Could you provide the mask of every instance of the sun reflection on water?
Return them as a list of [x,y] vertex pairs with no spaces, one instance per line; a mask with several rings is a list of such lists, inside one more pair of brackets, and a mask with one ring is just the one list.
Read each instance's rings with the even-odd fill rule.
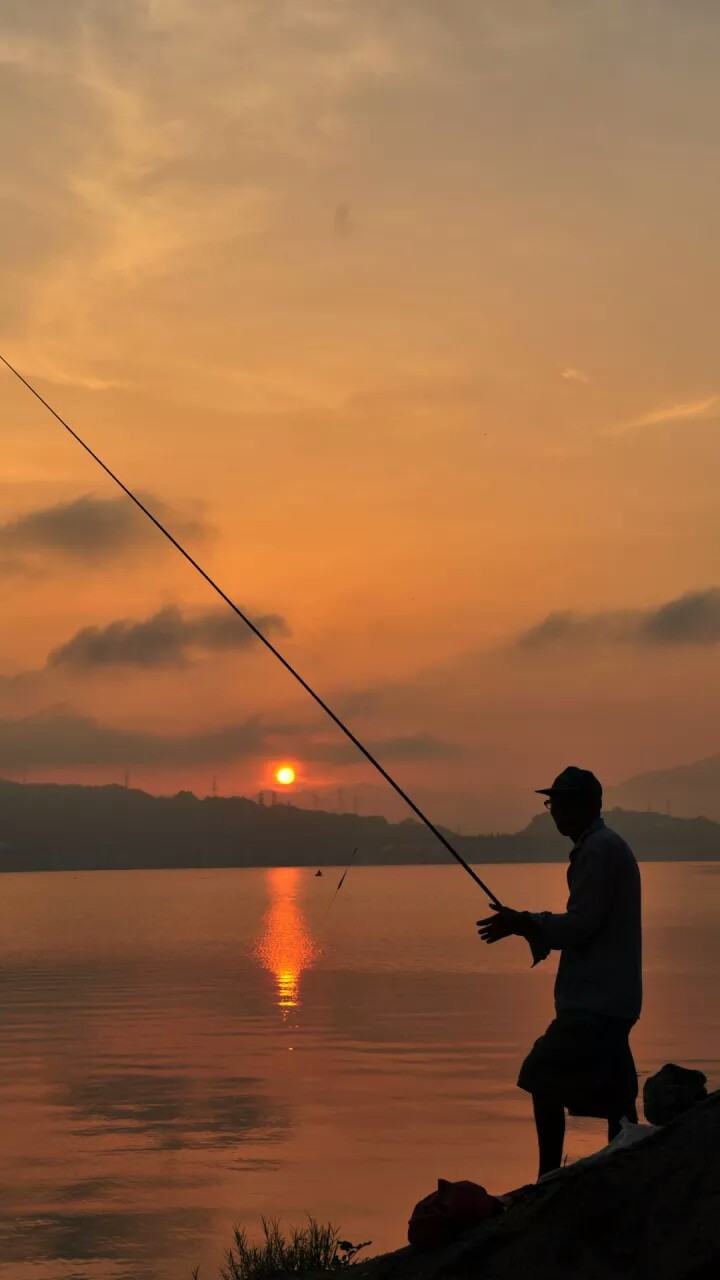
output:
[[320,952],[309,932],[306,919],[299,901],[299,893],[302,873],[298,868],[268,868],[267,880],[270,902],[264,921],[264,930],[255,947],[256,958],[275,978],[275,1000],[285,1022],[290,1022],[293,1014],[300,1006],[300,983],[303,972],[313,964]]

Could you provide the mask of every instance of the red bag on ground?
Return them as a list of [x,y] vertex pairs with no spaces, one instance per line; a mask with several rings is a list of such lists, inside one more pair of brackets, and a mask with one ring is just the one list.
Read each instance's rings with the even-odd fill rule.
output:
[[503,1206],[498,1199],[488,1194],[482,1186],[468,1181],[451,1182],[439,1178],[437,1190],[426,1197],[417,1204],[409,1221],[408,1232],[409,1243],[420,1251],[431,1251],[449,1243],[464,1231],[502,1212]]

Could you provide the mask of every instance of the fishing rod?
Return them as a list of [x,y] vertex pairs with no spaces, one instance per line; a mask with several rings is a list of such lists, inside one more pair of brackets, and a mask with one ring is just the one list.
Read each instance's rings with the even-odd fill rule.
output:
[[152,512],[110,468],[23,375],[0,353],[0,360],[13,375],[19,380],[164,536],[272,654],[318,705],[399,796],[446,850],[489,898],[493,908],[502,909],[502,904],[443,834],[420,809],[375,757],[252,621],[233,601]]

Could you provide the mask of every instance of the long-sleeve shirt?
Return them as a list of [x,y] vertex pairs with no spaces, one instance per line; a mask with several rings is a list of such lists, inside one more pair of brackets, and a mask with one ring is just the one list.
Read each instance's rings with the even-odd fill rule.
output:
[[555,1005],[557,1012],[574,1011],[594,1012],[634,1020],[640,1016],[642,997],[641,891],[639,868],[632,851],[623,839],[599,818],[580,837],[571,852],[567,876],[570,893],[566,913],[530,912],[546,954],[551,950],[561,950],[555,986]]

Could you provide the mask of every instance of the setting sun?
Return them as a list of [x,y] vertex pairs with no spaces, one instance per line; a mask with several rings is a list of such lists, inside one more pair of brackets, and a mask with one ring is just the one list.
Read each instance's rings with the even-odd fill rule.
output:
[[282,785],[291,785],[295,780],[296,776],[294,768],[290,766],[282,766],[276,770],[275,777],[276,781]]

